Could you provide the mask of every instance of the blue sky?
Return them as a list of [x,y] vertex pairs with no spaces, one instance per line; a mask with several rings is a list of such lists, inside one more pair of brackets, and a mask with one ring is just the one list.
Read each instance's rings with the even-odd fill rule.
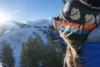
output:
[[11,17],[15,20],[22,22],[28,21],[28,20],[32,21],[40,19],[48,19],[58,15],[60,11],[60,10],[63,6],[63,4],[61,0],[0,0],[0,11],[2,11],[3,13],[3,11],[7,13],[12,13]]

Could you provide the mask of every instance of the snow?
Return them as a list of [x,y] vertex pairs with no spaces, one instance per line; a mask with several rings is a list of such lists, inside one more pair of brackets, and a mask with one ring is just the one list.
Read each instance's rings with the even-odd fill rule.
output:
[[52,21],[51,20],[53,19],[49,20],[41,19],[43,20],[33,21],[28,21],[28,24],[32,26],[36,25],[37,26],[42,26],[40,27],[44,26],[49,27],[47,26],[52,25]]
[[0,67],[3,67],[1,63],[0,62]]
[[39,34],[39,35],[42,39],[44,43],[47,43],[46,36],[43,32],[41,32],[38,30],[34,28],[20,28],[22,29],[18,29],[12,32],[9,32],[5,34],[1,37],[0,38],[0,42],[5,41],[7,41],[9,44],[10,42],[10,44],[13,49],[15,60],[16,64],[15,62],[16,65],[14,66],[17,67],[19,66],[20,57],[19,59],[21,51],[22,47],[22,45],[25,41],[26,43],[30,35],[33,37],[35,37],[35,34],[32,32],[35,32]]
[[[31,36],[34,38],[35,37],[35,33],[37,33],[41,38],[45,45],[47,44],[46,34],[41,31],[44,30],[46,30],[47,32],[48,28],[44,28],[44,26],[50,27],[48,25],[52,24],[52,22],[51,21],[43,20],[38,20],[40,21],[36,21],[32,22],[34,21],[28,23],[28,25],[32,25],[32,27],[27,28],[29,27],[19,28],[18,29],[18,25],[16,29],[12,30],[13,28],[14,27],[10,27],[9,30],[6,31],[0,38],[0,47],[2,43],[2,41],[7,41],[11,46],[13,50],[13,55],[15,59],[15,67],[20,67],[20,63],[19,65],[20,61],[20,56],[22,48],[22,44],[26,42],[27,42],[27,41],[30,35]],[[33,27],[33,25],[38,25],[42,27],[40,28],[37,28]],[[39,29],[43,29],[41,30]]]

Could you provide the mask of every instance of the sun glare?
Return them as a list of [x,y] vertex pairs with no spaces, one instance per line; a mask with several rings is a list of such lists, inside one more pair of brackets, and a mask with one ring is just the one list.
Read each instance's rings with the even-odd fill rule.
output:
[[0,24],[5,22],[12,19],[11,18],[11,17],[6,14],[7,13],[0,12]]

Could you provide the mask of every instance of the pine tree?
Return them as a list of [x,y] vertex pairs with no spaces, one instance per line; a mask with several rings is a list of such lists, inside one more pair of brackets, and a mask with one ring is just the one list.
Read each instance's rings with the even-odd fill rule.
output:
[[58,43],[53,42],[53,41],[48,38],[49,40],[48,41],[48,45],[44,45],[44,44],[41,39],[37,34],[35,38],[32,38],[31,35],[26,43],[23,43],[23,48],[22,49],[20,63],[21,63],[21,67],[62,67],[63,65],[63,51],[61,45]]
[[53,41],[49,36],[48,38],[48,46],[46,52],[47,53],[45,57],[45,62],[44,67],[62,67],[63,65],[63,59],[64,55],[63,57],[64,52],[62,48],[61,44],[58,43]]
[[43,54],[41,53],[45,52],[43,50],[44,48],[43,43],[41,39],[38,35],[35,36],[37,37],[33,39],[31,36],[29,37],[28,42],[23,44],[23,46],[21,56],[21,67],[38,67],[38,62],[42,60]]
[[13,56],[13,52],[11,46],[10,48],[10,44],[9,44],[5,41],[2,42],[3,46],[1,50],[1,57],[0,57],[2,64],[3,62],[3,67],[14,67],[15,61]]

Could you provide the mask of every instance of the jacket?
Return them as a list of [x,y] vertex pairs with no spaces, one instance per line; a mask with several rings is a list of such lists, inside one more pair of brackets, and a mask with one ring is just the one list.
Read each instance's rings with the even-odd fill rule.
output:
[[97,28],[92,31],[88,37],[88,38],[84,44],[82,45],[80,53],[80,58],[83,65],[83,67],[100,67],[100,26],[97,27]]

